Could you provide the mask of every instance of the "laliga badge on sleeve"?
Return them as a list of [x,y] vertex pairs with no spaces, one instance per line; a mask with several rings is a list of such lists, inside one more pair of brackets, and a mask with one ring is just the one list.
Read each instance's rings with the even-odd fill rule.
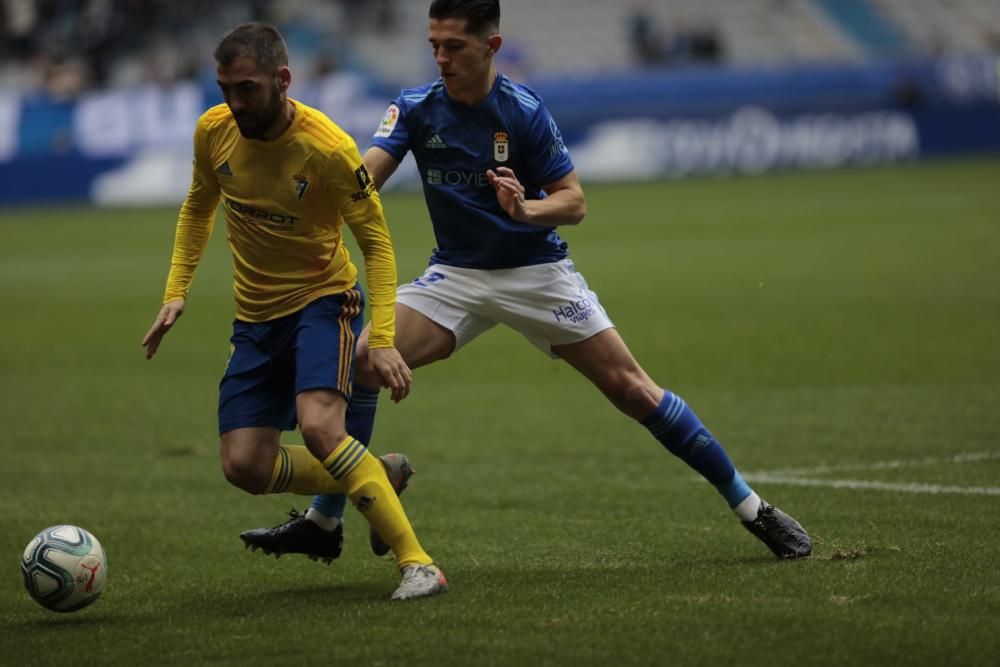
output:
[[387,137],[391,135],[398,121],[399,115],[399,109],[396,104],[391,104],[388,108],[374,136],[377,137]]

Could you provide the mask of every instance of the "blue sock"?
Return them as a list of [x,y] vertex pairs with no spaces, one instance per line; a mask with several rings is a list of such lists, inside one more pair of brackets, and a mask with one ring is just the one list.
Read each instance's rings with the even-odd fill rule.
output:
[[347,498],[346,494],[340,493],[336,494],[315,495],[310,505],[310,509],[318,512],[328,518],[337,518],[342,519],[345,509]]
[[[345,425],[347,433],[364,445],[369,445],[373,431],[379,393],[378,389],[370,390],[355,386],[353,391],[347,411]],[[328,517],[336,517],[342,519],[348,497],[344,494],[327,494],[314,496],[310,508]]]
[[663,400],[655,411],[641,422],[666,449],[686,463],[716,487],[732,509],[750,495],[752,490],[738,473],[722,446],[703,425],[694,413],[679,396],[665,390]]
[[366,446],[370,445],[374,425],[379,393],[379,389],[371,390],[355,386],[347,410],[345,426],[347,433]]

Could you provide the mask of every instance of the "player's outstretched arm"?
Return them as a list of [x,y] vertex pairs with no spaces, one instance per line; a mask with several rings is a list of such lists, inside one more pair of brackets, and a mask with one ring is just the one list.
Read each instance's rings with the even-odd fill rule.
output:
[[143,339],[141,344],[145,351],[147,359],[152,359],[156,352],[164,335],[168,332],[182,314],[186,303],[184,299],[177,299],[164,304],[161,308],[153,324]]
[[392,400],[397,403],[408,396],[412,383],[412,372],[395,347],[385,347],[383,348],[371,348],[368,352],[369,362],[380,377],[382,386],[390,390]]
[[370,175],[376,190],[381,190],[383,185],[396,170],[400,163],[391,155],[386,151],[376,146],[372,146],[366,150],[363,156],[363,161]]
[[207,246],[215,221],[215,213],[221,198],[221,192],[216,174],[209,154],[205,122],[207,113],[199,119],[194,138],[194,165],[191,185],[178,215],[170,270],[168,275],[163,304],[152,326],[143,339],[141,344],[145,351],[147,359],[152,359],[156,353],[163,337],[183,313],[189,288],[196,269]]
[[[362,159],[353,141],[344,143],[338,151],[331,155],[329,187],[337,199],[342,216],[355,237],[364,258],[371,310],[371,326],[368,337],[368,359],[382,386],[390,389],[392,400],[398,402],[409,394],[412,381],[411,371],[394,345],[396,271],[394,250],[377,191],[398,166],[398,162],[382,149],[371,147]],[[357,183],[365,187],[362,192],[354,192]]]

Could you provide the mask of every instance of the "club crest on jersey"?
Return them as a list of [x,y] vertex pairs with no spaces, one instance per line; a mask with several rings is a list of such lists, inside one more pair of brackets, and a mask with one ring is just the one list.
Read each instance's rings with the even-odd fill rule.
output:
[[298,195],[300,201],[303,197],[310,184],[308,179],[305,176],[298,174],[292,176],[292,179],[295,183],[295,188]]
[[391,135],[399,119],[399,109],[397,105],[391,104],[386,111],[384,116],[374,136],[377,137],[387,137]]
[[509,145],[507,132],[496,132],[494,135],[494,157],[497,162],[506,162],[509,154],[508,149]]

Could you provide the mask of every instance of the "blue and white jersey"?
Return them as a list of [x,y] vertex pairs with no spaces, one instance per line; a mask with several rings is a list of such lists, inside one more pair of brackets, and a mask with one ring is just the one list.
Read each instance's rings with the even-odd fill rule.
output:
[[450,99],[443,80],[418,88],[404,89],[387,111],[372,143],[400,161],[412,150],[418,167],[437,243],[429,262],[464,268],[500,269],[554,262],[568,257],[567,245],[553,229],[515,221],[502,209],[485,171],[503,166],[511,168],[525,188],[525,199],[544,199],[542,187],[568,175],[574,168],[557,126],[536,92],[499,74],[487,98],[473,107]]

